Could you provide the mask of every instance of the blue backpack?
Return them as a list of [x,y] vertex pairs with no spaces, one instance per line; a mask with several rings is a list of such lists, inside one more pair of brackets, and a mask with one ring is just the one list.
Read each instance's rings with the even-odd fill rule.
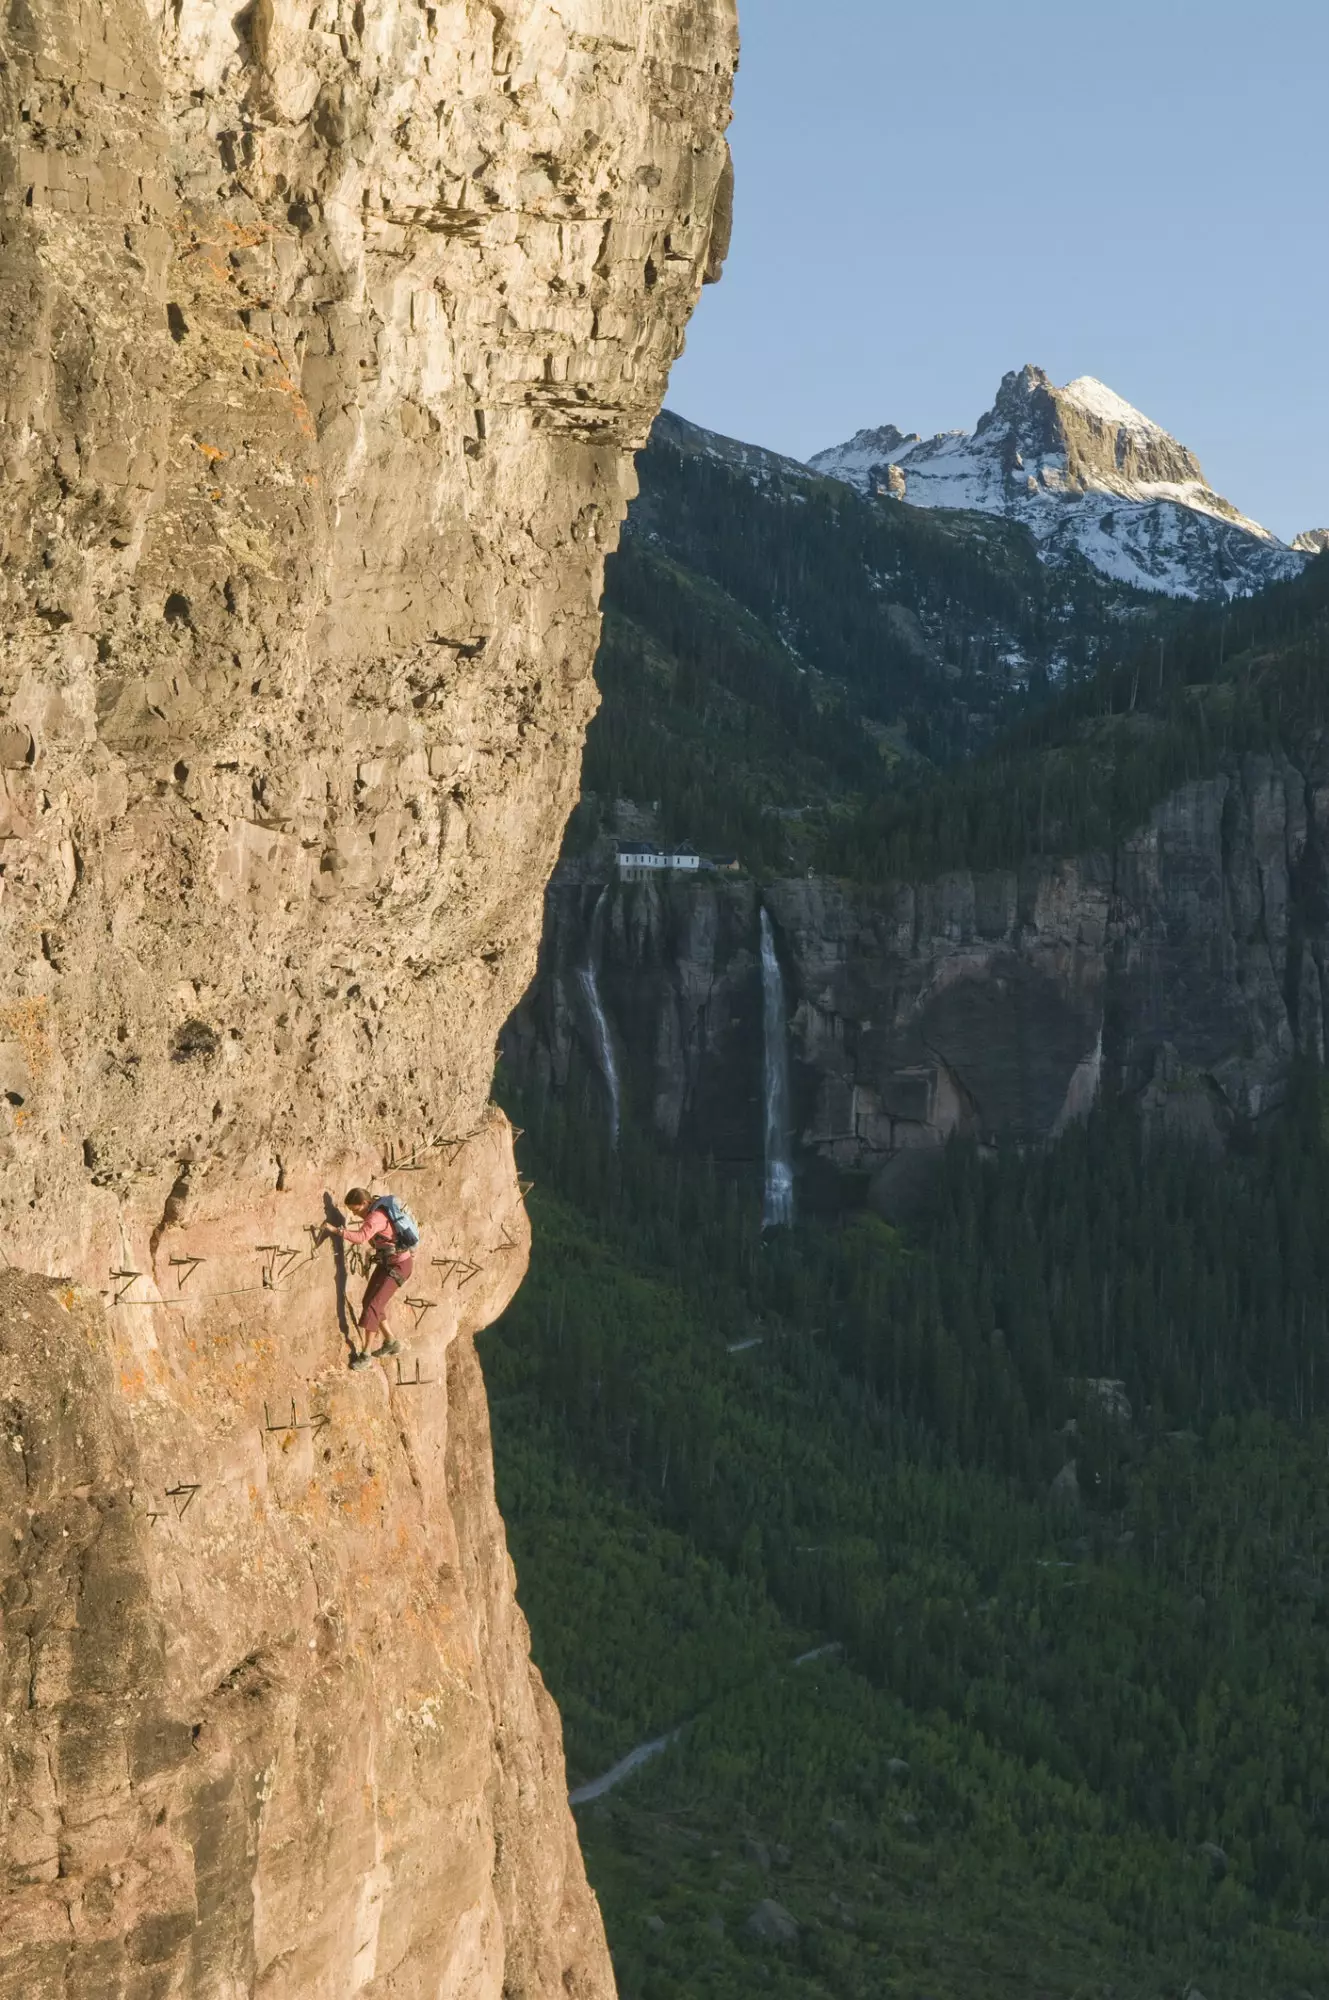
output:
[[420,1230],[409,1210],[397,1197],[389,1194],[377,1197],[371,1205],[371,1212],[381,1212],[386,1216],[393,1231],[396,1249],[400,1252],[411,1251],[418,1247],[420,1240]]

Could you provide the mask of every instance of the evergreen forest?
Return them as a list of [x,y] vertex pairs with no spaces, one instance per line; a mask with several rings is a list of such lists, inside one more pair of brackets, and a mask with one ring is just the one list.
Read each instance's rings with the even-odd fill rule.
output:
[[[1109,1086],[1093,1115],[1045,1148],[950,1146],[921,1204],[898,1224],[852,1204],[762,1235],[758,1172],[671,1152],[629,1090],[618,1147],[610,1147],[600,1078],[577,1060],[557,1093],[500,1070],[499,1095],[520,1125],[535,1239],[529,1279],[483,1342],[499,1491],[536,1658],[560,1706],[574,1789],[650,1743],[633,1774],[575,1811],[626,2000],[1329,2000],[1329,1079],[1309,1060],[1293,1068],[1282,1108],[1214,1150],[1149,1124]],[[607,582],[601,689],[569,852],[587,851],[622,798],[653,808],[660,834],[735,853],[757,878],[806,867],[868,883],[1114,846],[1171,790],[1252,751],[1287,751],[1317,783],[1329,696],[1329,556],[1265,596],[1214,608],[1139,598],[1085,572],[1046,571],[1021,528],[875,500],[665,418],[641,462],[642,492]]]
[[1057,687],[1077,684],[1138,634],[1171,623],[1170,608],[1105,581],[1085,566],[1049,572],[1026,529],[988,517],[925,514],[895,502],[871,500],[774,455],[731,445],[666,414],[638,462],[641,490],[606,580],[604,636],[596,672],[605,701],[587,739],[583,802],[570,833],[573,848],[589,843],[608,804],[619,797],[658,803],[662,832],[739,852],[750,865],[780,868],[788,862],[790,820],[834,821],[871,801],[911,767],[927,768],[971,755]]
[[988,866],[1106,847],[1135,829],[1167,792],[1249,751],[1279,749],[1301,758],[1329,723],[1329,556],[1312,563],[1297,581],[1224,606],[1190,606],[1132,593],[1084,569],[1047,569],[1023,527],[991,517],[929,513],[889,499],[871,500],[769,454],[733,447],[666,416],[640,460],[641,494],[607,576],[604,637],[596,672],[605,698],[587,739],[583,801],[569,830],[570,851],[588,847],[618,797],[656,804],[661,834],[737,855],[756,871],[808,867],[867,883],[942,871],[983,857]]
[[[528,1283],[482,1348],[493,1409],[497,1478],[536,1656],[563,1711],[572,1784],[594,1778],[639,1743],[679,1730],[666,1751],[577,1817],[626,2000],[718,2000],[755,1991],[838,2000],[1040,1995],[1292,2000],[1329,1993],[1329,1231],[1329,1085],[1304,1072],[1279,1123],[1224,1161],[1144,1134],[1132,1107],[1107,1107],[1045,1154],[988,1159],[955,1147],[926,1211],[906,1234],[865,1213],[760,1238],[757,1189],[670,1161],[630,1131],[612,1157],[595,1088],[523,1106],[536,1244]],[[767,1900],[790,1914],[798,1934],[774,1946],[749,1929]]]

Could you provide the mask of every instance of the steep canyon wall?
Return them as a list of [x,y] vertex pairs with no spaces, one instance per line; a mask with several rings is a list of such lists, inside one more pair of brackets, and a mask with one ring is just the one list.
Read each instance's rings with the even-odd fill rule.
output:
[[[528,1243],[506,1124],[486,1107],[495,1036],[534,967],[543,891],[576,789],[603,571],[696,289],[722,259],[730,189],[724,132],[736,50],[732,0],[305,0],[13,0],[0,31],[0,590],[0,1305],[2,1710],[0,1994],[75,1999],[609,1994],[613,1982],[566,1806],[557,1719],[530,1664],[492,1489],[483,1393],[471,1342],[519,1282]],[[311,1232],[349,1181],[394,1178],[423,1221],[405,1369],[348,1376],[343,1325],[359,1281]]]
[[[969,870],[876,890],[812,877],[767,884],[716,874],[615,887],[603,913],[600,987],[636,1103],[668,1142],[730,1160],[759,1162],[762,1136],[759,903],[772,912],[787,983],[802,1179],[836,1199],[840,1175],[861,1176],[886,1209],[908,1200],[949,1134],[1044,1140],[1092,1105],[1105,1080],[1139,1099],[1146,1112],[1209,1143],[1278,1104],[1297,1051],[1324,1058],[1329,1010],[1329,777],[1318,762],[1254,756],[1172,794],[1115,851],[986,872]],[[509,1028],[506,1045],[517,1074],[537,1086],[564,1087],[579,1059],[593,1075],[597,1062],[571,969],[584,962],[595,869],[583,862],[562,870],[552,886],[541,975]]]

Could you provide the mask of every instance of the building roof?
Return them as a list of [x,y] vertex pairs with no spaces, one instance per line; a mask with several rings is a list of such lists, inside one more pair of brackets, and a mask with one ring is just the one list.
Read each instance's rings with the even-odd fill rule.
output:
[[658,855],[659,849],[650,843],[636,842],[619,842],[617,848],[618,856],[623,857]]

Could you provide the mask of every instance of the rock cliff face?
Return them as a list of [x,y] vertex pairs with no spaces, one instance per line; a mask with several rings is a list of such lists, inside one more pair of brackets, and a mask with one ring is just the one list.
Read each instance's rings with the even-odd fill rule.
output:
[[[790,1030],[804,1183],[831,1169],[863,1177],[885,1207],[907,1199],[928,1159],[952,1132],[1045,1139],[1091,1105],[1105,1079],[1138,1096],[1149,1114],[1210,1140],[1277,1103],[1297,1050],[1324,1056],[1329,1003],[1329,771],[1252,757],[1217,777],[1176,791],[1117,852],[987,874],[968,871],[875,893],[817,879],[774,882],[763,894],[776,926],[790,1006]],[[634,1094],[666,1138],[728,1159],[760,1159],[762,1030],[756,885],[711,874],[697,881],[618,886],[603,913],[600,989]],[[542,975],[508,1031],[519,1073],[559,1086],[579,1056],[593,1074],[600,1065],[576,970],[586,962],[591,886],[564,879],[553,885]]]
[[[1004,376],[993,406],[978,422],[974,437],[998,445],[1007,475],[1023,471],[1031,478],[1074,491],[1118,489],[1127,494],[1138,485],[1208,486],[1196,455],[1093,378],[1081,378],[1060,389],[1043,370],[1028,366]],[[1234,516],[1236,511],[1215,495],[1209,504]]]
[[[565,1803],[558,1722],[529,1662],[490,1478],[484,1398],[469,1337],[499,1311],[524,1269],[526,1236],[506,1126],[485,1110],[495,1035],[533,968],[543,888],[576,787],[603,570],[688,312],[728,230],[727,109],[735,52],[732,0],[382,0],[254,0],[19,0],[0,31],[0,544],[4,555],[0,695],[0,1186],[4,1668],[0,1992],[13,1996],[602,1995],[613,1983]],[[308,1232],[349,1181],[394,1177],[426,1227],[401,1331],[417,1325],[403,1374],[345,1374],[346,1270]]]

